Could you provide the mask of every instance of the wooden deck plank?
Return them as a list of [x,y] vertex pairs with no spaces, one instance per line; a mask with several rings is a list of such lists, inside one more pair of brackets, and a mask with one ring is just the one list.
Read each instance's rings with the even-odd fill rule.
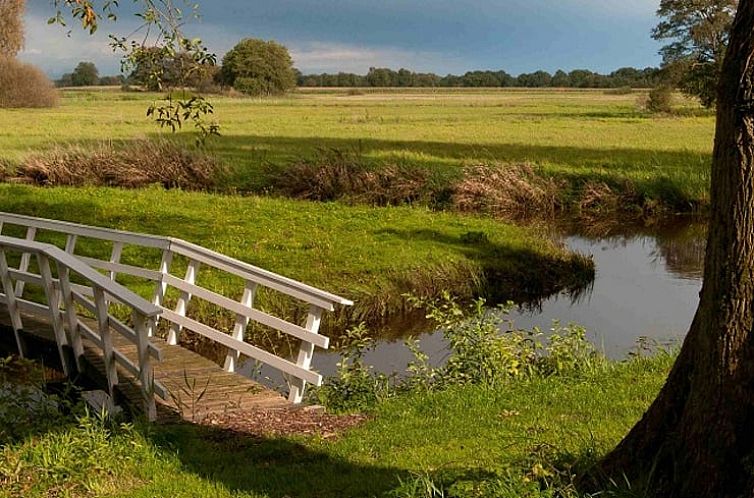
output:
[[[225,372],[220,365],[181,346],[170,346],[163,339],[153,338],[153,344],[162,351],[163,361],[154,361],[154,376],[170,393],[169,399],[162,400],[158,397],[158,420],[166,421],[179,419],[190,420],[253,409],[282,409],[292,406],[281,394],[239,374]],[[142,395],[135,378],[120,365],[117,369],[119,381],[117,391],[130,408],[140,410],[142,403]],[[23,315],[24,331],[44,341],[55,342],[52,326],[42,320]],[[84,340],[84,355],[89,367],[94,370],[94,375],[104,377],[105,367],[101,349],[89,340]],[[136,361],[137,347],[131,342],[114,331],[113,336],[113,347],[132,361]],[[10,317],[0,309],[0,334],[10,327]]]

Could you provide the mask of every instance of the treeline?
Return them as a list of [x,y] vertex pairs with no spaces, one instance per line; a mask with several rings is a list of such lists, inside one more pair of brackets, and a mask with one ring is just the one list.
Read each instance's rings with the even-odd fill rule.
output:
[[72,72],[63,74],[61,78],[55,81],[56,86],[61,87],[107,86],[121,85],[127,80],[122,75],[100,76],[96,65],[92,62],[81,61]]
[[651,67],[640,69],[625,67],[607,74],[601,74],[587,70],[578,69],[568,72],[559,70],[552,74],[543,70],[514,76],[504,71],[471,71],[461,75],[451,75],[441,76],[431,73],[418,73],[403,68],[396,71],[388,68],[371,68],[366,75],[347,73],[298,74],[297,82],[300,87],[525,87],[529,88],[548,87],[589,88],[619,88],[623,87],[644,88],[656,87],[660,80],[660,69]]

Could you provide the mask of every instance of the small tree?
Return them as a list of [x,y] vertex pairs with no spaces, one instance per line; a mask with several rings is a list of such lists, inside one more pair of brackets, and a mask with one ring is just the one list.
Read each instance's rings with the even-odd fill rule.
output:
[[657,40],[666,40],[670,42],[661,49],[665,71],[668,81],[677,86],[686,94],[698,97],[704,106],[711,107],[716,103],[716,89],[728,40],[728,35],[739,0],[661,0],[657,14],[662,20],[654,29],[652,35]]
[[99,82],[99,73],[94,63],[90,62],[85,62],[81,61],[75,68],[71,75],[71,82],[72,86],[96,86]]
[[24,36],[23,15],[25,7],[25,0],[0,0],[0,58],[13,58],[23,48]]
[[284,93],[296,87],[296,77],[291,58],[287,48],[273,41],[269,41],[247,38],[238,43],[235,47],[226,54],[222,61],[221,78],[224,84],[235,87],[242,92],[255,95],[274,95]]
[[655,113],[670,113],[672,110],[672,97],[673,91],[672,87],[663,84],[654,88],[649,92],[646,105],[647,109],[648,110]]

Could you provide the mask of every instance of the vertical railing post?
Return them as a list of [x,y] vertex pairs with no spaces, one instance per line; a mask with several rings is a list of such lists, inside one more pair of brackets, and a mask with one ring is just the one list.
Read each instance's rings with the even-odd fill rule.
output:
[[[24,272],[28,271],[31,258],[31,253],[22,253],[21,260],[19,266],[19,271]],[[25,239],[28,241],[32,241],[35,239],[37,230],[35,227],[28,227],[27,230]],[[21,281],[16,281],[16,287],[15,292],[16,296],[21,297],[25,286],[25,282]]]
[[0,249],[0,283],[6,298],[6,303],[15,337],[19,356],[23,358],[26,353],[24,344],[21,338],[20,333],[23,327],[22,321],[17,302],[13,282],[10,275],[6,254],[4,249]]
[[[160,278],[157,282],[156,285],[152,301],[157,306],[162,307],[163,305],[168,286],[163,277],[169,273],[173,257],[173,252],[167,247],[163,252],[159,268]],[[159,317],[149,323],[148,336],[153,337]]]
[[111,332],[110,327],[110,320],[108,312],[108,306],[104,291],[99,287],[95,286],[93,290],[96,310],[96,316],[100,338],[102,343],[103,357],[108,386],[108,391],[111,397],[115,395],[115,387],[118,383],[118,378]]
[[[182,291],[175,308],[174,312],[181,316],[186,316],[188,304],[192,297],[191,293],[184,291]],[[193,260],[189,260],[187,270],[184,279],[185,282],[192,285],[196,282],[196,277],[200,267],[200,262]],[[167,343],[170,345],[177,345],[179,341],[180,335],[182,328],[180,325],[173,323],[168,334]]]
[[150,328],[148,322],[153,321],[152,318],[148,319],[136,311],[131,314],[137,341],[137,364],[139,371],[139,379],[145,408],[145,412],[149,420],[151,421],[156,419],[156,404],[154,396],[154,375],[149,350],[149,341],[148,332]]
[[[122,242],[113,242],[113,246],[111,254],[110,259],[109,258],[110,263],[120,263],[121,258],[124,245]],[[112,269],[109,273],[109,278],[115,282],[117,276],[117,272]]]
[[55,337],[57,347],[64,373],[67,375],[71,375],[71,369],[69,363],[69,359],[64,349],[68,344],[63,323],[61,317],[59,294],[55,287],[49,260],[46,255],[37,252],[37,261],[49,312],[49,316]]
[[65,251],[66,252],[72,255],[74,255],[75,251],[75,247],[77,242],[77,235],[73,234],[68,234],[66,238]]
[[[299,367],[309,370],[311,362],[314,352],[314,344],[302,340],[299,351],[296,363]],[[289,402],[296,404],[301,403],[304,395],[306,383],[303,379],[297,378],[290,378]],[[306,329],[315,334],[317,334],[320,326],[322,313],[323,309],[315,305],[311,305],[307,316]]]
[[[240,341],[244,341],[244,334],[250,320],[247,316],[237,314],[232,335],[233,338]],[[244,291],[241,299],[240,304],[248,308],[252,308],[257,286],[256,282],[247,281],[245,285]],[[237,368],[240,355],[237,350],[229,350],[226,357],[224,368],[226,372],[235,372]]]
[[74,301],[70,281],[70,271],[68,267],[58,263],[58,269],[60,285],[60,294],[64,309],[64,313],[67,324],[75,361],[78,372],[83,372],[83,367],[82,360],[84,353],[84,349],[82,339],[79,328],[78,315],[76,309],[76,305]]

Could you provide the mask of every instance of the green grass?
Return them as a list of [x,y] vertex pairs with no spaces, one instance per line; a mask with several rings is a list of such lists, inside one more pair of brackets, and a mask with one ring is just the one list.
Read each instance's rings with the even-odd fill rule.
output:
[[0,496],[40,497],[44,496],[203,497],[319,496],[324,497],[382,496],[423,474],[458,496],[552,496],[532,483],[527,483],[538,463],[548,473],[562,472],[559,486],[569,482],[570,466],[583,467],[614,446],[638,419],[659,390],[672,363],[671,355],[610,364],[597,372],[580,377],[553,377],[517,382],[496,390],[470,386],[441,392],[404,395],[379,404],[371,420],[336,439],[309,437],[257,439],[220,429],[187,425],[118,429],[110,436],[91,419],[78,427],[69,422],[56,431],[40,434],[0,448]]
[[[403,305],[405,291],[430,296],[448,288],[465,297],[498,289],[509,297],[527,292],[533,294],[588,282],[592,276],[591,262],[568,252],[535,229],[519,227],[489,219],[434,212],[422,208],[347,206],[337,203],[313,203],[265,197],[216,195],[163,190],[159,188],[132,191],[104,188],[42,188],[0,184],[0,210],[112,228],[178,237],[352,299],[357,303],[351,316],[353,321],[364,319],[374,322]],[[238,298],[243,287],[241,283],[208,274],[206,282],[200,274],[200,283]],[[159,253],[131,250],[124,253],[124,261],[158,268]],[[107,258],[109,247],[83,242],[81,247],[88,253]],[[261,297],[257,304],[285,312],[282,303]],[[489,240],[470,241],[463,236],[471,232],[483,232]],[[151,287],[141,286],[147,296]]]
[[[345,90],[333,92],[310,91],[279,99],[238,99],[212,97],[224,134],[210,146],[233,170],[229,187],[260,192],[269,186],[270,174],[286,166],[290,161],[314,155],[319,148],[332,148],[356,152],[374,163],[397,162],[427,167],[441,175],[452,177],[463,163],[485,161],[533,161],[541,173],[563,179],[573,186],[588,181],[604,181],[620,189],[628,183],[648,200],[665,200],[681,208],[708,203],[709,165],[714,129],[714,117],[683,102],[686,111],[675,117],[656,117],[639,110],[640,91],[627,95],[606,95],[603,91],[495,90],[375,92],[349,97]],[[0,119],[4,132],[0,137],[0,157],[15,161],[55,143],[134,139],[159,133],[144,115],[151,95],[103,91],[66,91],[60,108],[48,110],[0,110]],[[188,131],[182,133],[187,143],[194,141]]]

